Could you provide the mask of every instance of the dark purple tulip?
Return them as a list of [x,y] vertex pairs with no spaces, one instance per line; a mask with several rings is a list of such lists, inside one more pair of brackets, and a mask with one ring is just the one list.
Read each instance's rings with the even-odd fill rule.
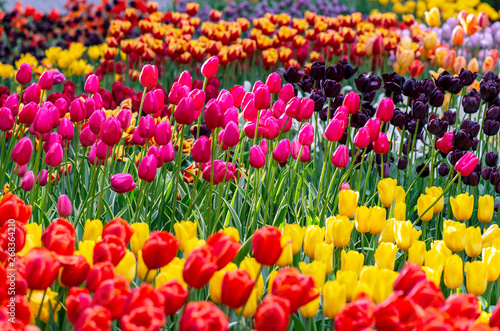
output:
[[497,153],[489,152],[485,154],[485,162],[487,166],[492,167],[497,165],[498,158],[498,154]]
[[434,118],[428,123],[427,128],[428,132],[439,138],[443,137],[446,132],[448,128],[448,122],[442,120],[438,118]]
[[462,106],[465,112],[466,113],[470,114],[475,113],[478,111],[480,105],[481,97],[479,93],[474,89],[473,89],[463,97],[462,102]]
[[402,157],[398,159],[397,164],[397,168],[401,170],[405,170],[408,164],[408,159],[406,157]]
[[444,163],[442,163],[438,168],[438,174],[443,177],[444,177],[448,176],[449,170],[448,166]]
[[430,93],[429,98],[429,102],[430,106],[435,107],[441,107],[443,104],[445,95],[442,87],[437,87],[439,88],[436,88]]

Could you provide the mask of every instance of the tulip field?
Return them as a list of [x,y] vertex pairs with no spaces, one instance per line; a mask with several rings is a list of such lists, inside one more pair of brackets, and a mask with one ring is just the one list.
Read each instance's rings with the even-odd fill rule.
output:
[[500,12],[495,1],[304,0],[170,2],[141,0],[87,1],[67,0],[64,7],[45,12],[19,2],[11,9],[0,9],[0,330],[34,330],[309,331],[343,330],[500,331],[500,178],[499,167],[500,137]]

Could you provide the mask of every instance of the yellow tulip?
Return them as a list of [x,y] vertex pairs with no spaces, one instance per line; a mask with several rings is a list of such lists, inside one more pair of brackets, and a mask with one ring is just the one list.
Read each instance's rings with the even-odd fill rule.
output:
[[[249,274],[252,280],[257,278],[257,281],[254,287],[254,291],[256,289],[259,300],[262,296],[264,288],[264,284],[262,275],[259,273],[261,269],[261,265],[253,258],[246,256],[240,264],[240,269],[246,270]],[[257,277],[258,274],[258,279]]]
[[216,272],[215,273],[212,277],[209,282],[209,292],[211,300],[216,303],[220,304],[221,302],[222,281],[226,272],[231,272],[237,270],[237,265],[231,262],[227,265],[227,266],[220,270]]
[[465,247],[466,243],[466,227],[464,223],[452,221],[453,220],[445,220],[443,224],[443,239],[447,247],[453,252],[458,252],[462,251]]
[[395,219],[391,219],[387,220],[385,225],[380,235],[379,240],[379,244],[386,242],[391,243],[395,243],[395,238],[394,227]]
[[29,303],[30,311],[36,313],[31,313],[30,320],[30,325],[35,325],[35,317],[39,316],[39,320],[47,324],[51,312],[52,314],[53,321],[57,322],[58,318],[57,318],[59,310],[61,309],[61,305],[59,304],[57,298],[59,293],[52,291],[50,287],[46,289],[46,292],[39,290],[32,291],[26,295],[30,297]]
[[431,202],[433,203],[439,197],[441,197],[438,201],[434,206],[433,209],[433,213],[436,214],[440,212],[444,209],[444,198],[445,197],[440,195],[442,195],[443,191],[442,187],[438,187],[432,186],[434,187],[426,187],[425,190],[426,195],[431,196],[435,199]]
[[374,287],[373,287],[368,284],[364,282],[358,281],[358,282],[353,292],[352,297],[355,298],[359,297],[362,294],[364,294],[373,299],[374,293]]
[[151,283],[155,278],[158,272],[158,270],[152,270],[148,269],[142,258],[142,250],[140,250],[138,254],[137,274],[140,280],[145,281]]
[[299,268],[302,273],[306,275],[309,275],[313,277],[315,283],[315,287],[320,290],[323,286],[325,281],[326,265],[324,262],[318,261],[314,261],[308,264],[304,262],[299,262]]
[[248,318],[254,315],[256,311],[257,305],[257,304],[260,300],[260,297],[258,297],[258,294],[255,288],[254,288],[251,293],[251,294],[244,307],[243,313],[241,313],[241,307],[235,310],[236,314],[240,315],[246,318]]
[[184,245],[183,250],[184,248],[184,254],[186,258],[194,249],[198,247],[203,246],[206,244],[205,240],[194,237],[185,242]]
[[347,270],[355,271],[357,274],[359,276],[363,267],[365,258],[364,255],[356,251],[352,250],[351,250],[347,252],[343,250],[341,252],[341,270],[344,271],[349,271]]
[[334,245],[332,244],[328,244],[324,241],[317,244],[314,251],[314,258],[316,261],[320,261],[325,263],[326,267],[325,274],[325,276],[330,274],[333,270],[333,259]]
[[429,208],[435,200],[434,196],[430,196],[425,194],[421,194],[417,201],[417,210],[418,214],[422,221],[430,221],[433,217],[433,208]]
[[135,255],[129,250],[127,249],[125,256],[122,259],[118,264],[115,269],[115,273],[124,276],[128,281],[130,283],[134,281],[136,276],[136,267],[137,263]]
[[381,269],[378,274],[377,284],[374,288],[374,292],[373,297],[374,301],[379,304],[389,297],[393,291],[393,285],[399,274],[398,272],[392,270],[386,269]]
[[318,312],[320,301],[320,296],[317,297],[317,298],[302,306],[299,311],[300,311],[300,315],[306,318],[312,318],[316,316]]
[[347,301],[351,301],[353,297],[354,290],[357,284],[358,280],[358,275],[353,271],[344,271],[338,270],[336,274],[336,279],[340,285],[341,284],[345,285],[346,291],[346,299]]
[[389,207],[392,205],[394,198],[397,184],[397,180],[395,179],[390,178],[386,178],[384,179],[379,181],[377,185],[379,197],[381,202],[384,207]]
[[305,228],[300,226],[299,224],[285,224],[283,232],[283,234],[288,235],[291,237],[292,243],[292,249],[293,255],[298,254],[302,248],[302,245],[304,240]]
[[397,246],[391,243],[384,242],[379,245],[375,252],[374,256],[376,265],[380,268],[384,268],[394,270],[396,254],[398,249]]
[[433,31],[429,33],[424,37],[423,44],[424,48],[427,50],[433,49],[436,44],[437,44],[438,40],[437,33],[434,31]]
[[351,190],[341,190],[338,195],[339,200],[338,205],[339,203],[339,214],[346,217],[350,219],[354,216],[357,205],[358,204],[359,192]]
[[355,222],[356,230],[361,233],[366,233],[370,231],[370,225],[372,221],[371,216],[371,208],[369,208],[365,206],[360,206],[356,208],[355,217]]
[[445,284],[448,288],[453,290],[461,287],[463,283],[463,261],[459,255],[454,254],[446,259],[444,269],[444,280]]
[[369,208],[371,209],[371,218],[370,231],[369,231],[372,235],[376,235],[381,234],[387,222],[387,218],[386,217],[387,213],[385,209],[385,208],[380,207],[377,206]]
[[93,262],[94,248],[96,243],[93,241],[88,241],[90,240],[87,241],[79,242],[78,246],[78,250],[74,253],[77,254],[84,256],[86,260],[92,268],[93,264]]
[[394,210],[394,215],[395,219],[401,221],[405,221],[406,219],[406,204],[403,202],[399,201],[395,203]]
[[83,236],[82,239],[84,241],[92,241],[97,242],[100,237],[101,237],[103,229],[103,225],[101,220],[87,220],[85,223]]
[[29,223],[25,225],[27,235],[31,235],[32,237],[31,239],[33,243],[33,247],[41,247],[42,243],[41,242],[42,231],[43,233],[42,225],[35,222],[31,223]]
[[482,243],[481,232],[479,227],[473,227],[471,226],[466,229],[466,241],[465,248],[466,254],[470,257],[476,257],[480,255],[482,250]]
[[354,226],[354,222],[352,222],[345,216],[337,215],[337,217],[331,217],[327,219],[326,224],[326,243],[333,243],[335,247],[343,247],[348,246],[351,238],[351,233]]
[[431,245],[431,250],[434,252],[443,254],[444,257],[447,258],[452,255],[452,253],[450,249],[448,248],[443,240],[435,240]]
[[139,250],[143,250],[142,249],[146,240],[149,238],[150,234],[149,227],[147,223],[141,223],[143,222],[139,223],[135,223],[131,224],[131,226],[134,231],[131,237],[130,242],[131,248],[133,253],[137,255]]
[[484,263],[480,261],[475,261],[473,262],[466,262],[464,269],[466,274],[466,282],[467,292],[474,295],[479,296],[483,294],[486,290],[487,284],[487,278],[488,266]]
[[446,258],[444,254],[441,253],[431,249],[425,253],[425,259],[424,266],[434,270],[439,276],[439,280],[441,276],[444,269],[445,262],[447,258]]
[[483,249],[483,255],[482,259],[483,263],[487,264],[488,268],[487,274],[487,278],[489,282],[494,282],[499,278],[500,274],[500,251],[490,247]]
[[460,194],[456,197],[450,197],[450,202],[453,214],[456,219],[460,221],[465,221],[471,218],[474,205],[474,196],[469,196],[469,192],[465,192],[467,193]]
[[303,248],[305,253],[308,257],[313,258],[314,254],[314,250],[316,246],[319,242],[323,241],[325,237],[325,228],[320,228],[319,226],[315,225],[311,225],[306,228],[306,229],[304,237],[304,246]]
[[439,286],[441,279],[441,273],[429,267],[424,266],[422,269],[425,272],[427,279],[433,281],[436,286]]
[[375,287],[378,281],[380,270],[380,268],[376,266],[364,266],[361,271],[361,272],[359,276],[359,282],[363,282]]
[[482,238],[482,247],[490,247],[492,246],[495,239],[500,238],[500,230],[497,224],[491,224],[486,231],[483,233]]
[[426,11],[424,14],[426,24],[430,27],[439,27],[441,24],[441,17],[440,12],[438,8],[435,7],[430,10],[431,11]]
[[401,202],[405,202],[406,197],[406,193],[403,187],[401,186],[396,186],[394,193],[395,204],[396,203]]
[[424,241],[415,240],[412,244],[408,251],[408,260],[421,266],[423,265],[425,256],[426,249],[426,245]]
[[233,227],[227,227],[222,230],[222,232],[226,234],[232,238],[237,242],[241,241],[240,240],[240,236],[239,233],[237,229]]
[[322,308],[324,316],[330,319],[334,319],[336,316],[345,305],[346,303],[346,294],[347,292],[346,285],[337,281],[327,281],[324,285],[322,295],[323,297]]
[[483,223],[487,223],[491,221],[493,217],[494,211],[494,199],[493,197],[489,195],[485,195],[478,198],[478,213],[477,215],[479,222]]
[[185,263],[185,259],[180,259],[176,257],[166,266],[162,267],[158,275],[155,280],[155,287],[158,288],[169,281],[175,279],[179,281],[183,286],[188,287],[183,278],[183,271]]
[[[24,256],[32,249],[36,247],[34,243],[33,235],[29,234],[26,235],[25,244],[22,250],[17,253],[20,256]],[[33,224],[35,223],[30,223]]]
[[285,267],[293,263],[293,254],[291,240],[292,240],[290,236],[286,234],[285,234],[281,236],[281,245],[283,248],[281,255],[276,264],[280,267]]
[[396,244],[401,250],[407,251],[411,247],[412,243],[420,237],[422,231],[417,231],[412,225],[412,221],[394,221],[394,229]]
[[197,236],[197,223],[189,221],[182,221],[174,224],[174,229],[176,238],[179,240],[180,245],[180,249],[183,253],[184,251],[185,245],[190,239],[198,237]]
[[478,323],[489,325],[489,321],[491,316],[491,314],[484,311],[482,311],[480,315],[476,321],[475,320],[476,325]]

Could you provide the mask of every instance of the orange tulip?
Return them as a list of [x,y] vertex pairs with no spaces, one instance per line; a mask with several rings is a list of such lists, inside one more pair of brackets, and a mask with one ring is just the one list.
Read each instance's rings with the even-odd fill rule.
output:
[[452,41],[454,46],[462,46],[464,41],[464,37],[465,33],[463,28],[461,25],[457,25],[453,30],[452,35]]

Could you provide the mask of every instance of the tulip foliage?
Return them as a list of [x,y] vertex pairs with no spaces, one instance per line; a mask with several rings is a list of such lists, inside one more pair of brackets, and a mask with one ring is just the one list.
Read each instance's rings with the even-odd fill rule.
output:
[[[500,232],[498,152],[500,145],[500,81],[497,68],[498,50],[460,43],[460,39],[491,33],[494,27],[483,14],[458,13],[451,48],[443,28],[440,35],[406,16],[400,25],[391,14],[372,14],[365,20],[360,13],[333,18],[306,11],[303,20],[275,14],[249,21],[201,23],[199,39],[192,39],[200,23],[197,4],[187,4],[186,13],[161,13],[153,2],[134,1],[134,8],[125,9],[125,1],[113,1],[113,16],[100,64],[79,76],[77,63],[71,65],[48,48],[43,70],[23,55],[0,89],[0,329],[157,330],[336,330],[500,330]],[[426,14],[430,28],[440,24],[437,8]],[[83,54],[86,50],[73,45],[58,51]],[[8,71],[8,65],[0,64],[0,75]],[[57,22],[55,13],[44,19]],[[107,28],[98,20],[99,31]],[[135,41],[124,37],[140,35]]]

